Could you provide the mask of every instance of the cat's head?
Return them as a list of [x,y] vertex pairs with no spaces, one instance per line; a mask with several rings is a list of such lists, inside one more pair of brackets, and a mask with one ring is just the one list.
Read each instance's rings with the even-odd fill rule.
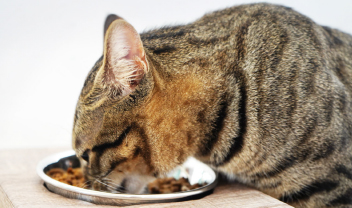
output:
[[81,161],[84,172],[92,184],[94,189],[107,189],[111,191],[118,189],[121,184],[131,192],[140,192],[143,182],[149,180],[144,176],[152,176],[154,173],[152,168],[148,166],[145,155],[149,151],[147,147],[143,146],[143,138],[139,139],[141,137],[140,132],[135,131],[136,125],[136,117],[132,118],[133,113],[133,109],[146,99],[152,89],[153,79],[150,73],[150,67],[139,35],[133,27],[123,19],[115,15],[110,15],[106,20],[104,30],[104,50],[102,58],[99,59],[88,75],[78,101],[74,120],[73,137],[73,147]]
[[[197,93],[197,81],[180,79],[186,83],[179,87],[178,81],[173,81],[174,84],[167,87],[171,93],[162,93],[163,84],[159,81],[152,62],[146,53],[139,35],[133,27],[122,18],[113,15],[108,17],[105,26],[104,52],[88,75],[77,104],[72,137],[72,144],[77,156],[80,158],[84,173],[91,182],[94,189],[107,189],[112,191],[121,186],[129,192],[140,193],[143,186],[157,175],[167,172],[185,160],[192,152],[192,145],[188,143],[193,140],[195,131],[192,122],[187,115],[192,109],[190,107],[184,108],[177,107],[178,103],[191,103]],[[186,95],[181,94],[182,87],[189,91]],[[168,117],[176,120],[177,123],[167,122]],[[177,138],[177,142],[171,143],[171,137]],[[182,127],[188,130],[182,132]],[[178,109],[184,109],[183,113]],[[196,117],[188,116],[192,119]]]

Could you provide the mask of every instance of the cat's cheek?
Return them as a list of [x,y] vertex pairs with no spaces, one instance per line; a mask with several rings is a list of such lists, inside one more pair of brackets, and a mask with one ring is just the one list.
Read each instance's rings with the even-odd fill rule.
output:
[[154,168],[150,162],[141,156],[139,155],[137,156],[130,156],[130,159],[127,161],[121,164],[115,168],[115,171],[117,171],[123,172],[127,175],[135,174],[144,175],[148,175],[152,176],[155,175],[154,172]]

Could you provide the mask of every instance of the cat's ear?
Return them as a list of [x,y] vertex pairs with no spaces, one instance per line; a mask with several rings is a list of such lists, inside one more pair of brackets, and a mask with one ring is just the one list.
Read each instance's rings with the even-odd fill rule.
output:
[[124,96],[129,94],[137,87],[144,75],[148,72],[149,68],[142,42],[138,33],[128,22],[120,18],[113,17],[111,18],[117,18],[111,22],[108,27],[105,34],[104,49],[104,58],[103,62],[104,66],[104,70],[102,83],[114,92],[113,94]]

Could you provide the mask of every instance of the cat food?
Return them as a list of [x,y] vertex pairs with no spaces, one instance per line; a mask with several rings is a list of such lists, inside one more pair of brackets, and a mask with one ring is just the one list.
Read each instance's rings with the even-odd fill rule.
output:
[[[177,180],[171,177],[169,178],[159,178],[148,184],[148,192],[152,194],[172,193],[176,192],[192,190],[200,187],[206,185],[206,183],[202,184],[197,184],[191,185],[187,179],[183,177]],[[73,186],[84,188],[88,188],[86,181],[80,168],[68,168],[66,171],[60,168],[53,168],[46,173],[47,175],[56,180]]]
[[177,180],[175,178],[169,177],[171,178],[159,178],[152,182],[148,184],[148,189],[149,193],[155,194],[166,193],[171,193],[175,192],[186,191],[198,188],[207,184],[197,184],[191,185],[188,180],[189,179],[183,178],[183,177]]
[[74,186],[79,187],[83,187],[86,185],[84,176],[83,175],[81,168],[68,168],[66,171],[60,168],[52,168],[54,169],[50,169],[46,174],[52,178],[61,182]]

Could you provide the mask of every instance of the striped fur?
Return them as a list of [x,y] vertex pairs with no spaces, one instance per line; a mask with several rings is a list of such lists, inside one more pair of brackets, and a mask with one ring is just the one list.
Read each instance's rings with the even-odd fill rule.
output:
[[308,18],[288,8],[266,4],[255,4],[234,7],[208,14],[193,23],[187,25],[161,28],[140,34],[149,67],[132,92],[111,94],[103,80],[98,78],[107,69],[105,64],[106,54],[99,60],[88,75],[77,105],[73,133],[73,147],[84,165],[86,175],[96,185],[100,180],[109,186],[93,185],[94,189],[114,189],[141,192],[143,186],[149,179],[162,175],[185,161],[187,157],[193,156],[232,178],[236,179],[296,207],[352,207],[352,37],[339,31],[318,25]]

